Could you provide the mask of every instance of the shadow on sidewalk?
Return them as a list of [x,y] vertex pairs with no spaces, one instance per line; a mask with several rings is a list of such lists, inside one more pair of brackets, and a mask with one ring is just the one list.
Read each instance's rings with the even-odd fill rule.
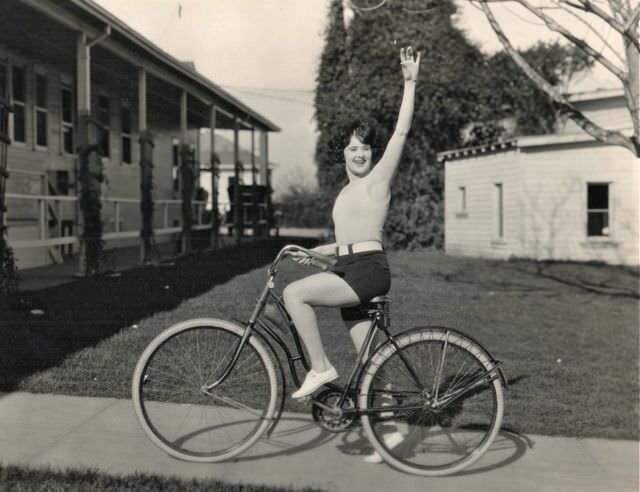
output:
[[[333,441],[331,453],[365,457],[374,451],[362,427],[357,427],[346,432],[334,433],[327,432],[310,419],[287,416],[282,419],[272,436],[267,438],[263,437],[258,445],[254,449],[235,460],[240,463],[279,457],[296,454],[322,446]],[[495,440],[480,460],[461,472],[454,475],[459,476],[480,474],[508,466],[522,458],[528,450],[533,448],[534,443],[527,436],[502,427]],[[439,453],[443,451],[441,442],[438,446]]]
[[[14,391],[23,379],[34,373],[56,365],[69,355],[81,349],[95,345],[138,320],[148,317],[157,312],[171,310],[185,300],[196,296],[243,273],[268,264],[283,245],[292,242],[292,238],[274,238],[262,240],[182,258],[166,265],[139,267],[110,276],[78,279],[61,285],[16,294],[8,298],[0,296],[0,391]],[[297,244],[312,246],[316,241],[296,239]]]

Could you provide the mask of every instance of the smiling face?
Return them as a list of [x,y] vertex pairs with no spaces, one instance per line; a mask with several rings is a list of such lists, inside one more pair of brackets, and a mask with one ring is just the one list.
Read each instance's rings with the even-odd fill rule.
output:
[[363,177],[367,175],[371,169],[372,165],[372,149],[370,145],[362,142],[355,134],[352,134],[349,143],[344,150],[344,154],[347,172],[350,176]]

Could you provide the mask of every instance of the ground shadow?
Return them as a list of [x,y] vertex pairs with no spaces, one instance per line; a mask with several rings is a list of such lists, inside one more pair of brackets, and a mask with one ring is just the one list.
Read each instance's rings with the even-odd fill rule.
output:
[[[295,454],[321,446],[336,438],[336,434],[328,432],[321,427],[310,418],[285,416],[280,420],[274,432],[268,437],[263,436],[259,442],[247,453],[235,460],[239,462],[251,461],[284,456]],[[300,434],[309,434],[309,438],[305,435],[304,441],[300,442]]]
[[[507,466],[522,458],[528,449],[534,448],[531,440],[523,435],[503,428],[498,434],[488,451],[475,463],[469,468],[453,475],[458,476],[471,475],[483,473]],[[366,456],[373,453],[374,449],[365,434],[361,427],[341,435],[341,439],[336,448],[343,453],[352,456]]]
[[165,265],[138,267],[118,274],[79,279],[58,286],[18,293],[9,297],[0,297],[0,391],[14,391],[23,379],[34,373],[56,365],[69,355],[86,347],[93,346],[135,322],[159,312],[172,310],[185,300],[200,295],[215,286],[224,283],[238,275],[268,264],[283,245],[293,242],[310,247],[317,241],[286,238],[273,238],[244,243],[240,245],[181,258]]

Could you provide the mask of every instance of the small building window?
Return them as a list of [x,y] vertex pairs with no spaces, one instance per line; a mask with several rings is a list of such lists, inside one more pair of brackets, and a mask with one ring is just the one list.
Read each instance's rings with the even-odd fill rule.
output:
[[12,95],[13,111],[11,114],[11,118],[12,140],[15,142],[26,143],[26,117],[25,113],[26,93],[26,89],[25,68],[17,66],[12,66],[11,70],[12,74]]
[[467,204],[466,187],[463,186],[458,188],[458,196],[459,194],[458,204],[459,212],[463,213],[467,211]]
[[610,187],[609,183],[587,183],[587,237],[601,237],[610,235],[609,221],[610,211]]
[[74,115],[73,106],[73,97],[71,89],[68,87],[63,87],[61,91],[62,107],[62,112],[61,116],[62,120],[62,129],[63,151],[68,154],[74,154],[74,142],[73,113]]
[[47,147],[47,134],[48,128],[47,121],[48,117],[47,102],[47,79],[45,75],[40,74],[36,74],[36,90],[35,113],[35,141],[37,147]]
[[122,162],[128,164],[132,163],[131,131],[132,126],[131,121],[131,109],[125,104],[121,106],[121,134],[122,156]]
[[101,127],[98,130],[98,142],[100,155],[104,157],[110,157],[110,106],[109,97],[102,95],[98,96],[97,113],[97,119]]
[[503,187],[503,183],[495,183],[494,187],[495,199],[495,208],[496,212],[495,219],[495,233],[497,238],[502,239],[504,236],[504,206]]

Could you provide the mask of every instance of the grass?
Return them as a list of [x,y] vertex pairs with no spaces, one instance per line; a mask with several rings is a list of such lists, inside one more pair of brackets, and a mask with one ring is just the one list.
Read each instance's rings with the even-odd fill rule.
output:
[[14,466],[0,466],[0,483],[3,491],[66,491],[81,490],[161,492],[201,491],[214,492],[260,492],[310,491],[315,490],[310,488],[296,489],[285,487],[276,487],[263,485],[241,484],[232,484],[212,479],[194,479],[188,480],[164,477],[140,473],[128,475],[110,475],[91,470],[70,469],[66,470],[61,470],[49,468],[31,469]]
[[[568,263],[539,263],[521,260],[505,262],[451,257],[433,251],[391,252],[392,285],[392,322],[395,331],[422,325],[444,325],[460,329],[482,342],[503,365],[511,387],[507,394],[505,426],[520,433],[638,439],[638,273],[621,267]],[[0,348],[0,389],[128,398],[131,376],[138,356],[155,335],[172,323],[194,317],[247,318],[266,277],[264,266],[281,244],[274,242],[199,258],[187,259],[172,268],[132,270],[119,278],[86,280],[36,294],[46,306],[47,319],[35,319],[23,314],[22,324],[0,333],[1,337],[12,337],[11,343]],[[355,354],[336,310],[323,309],[319,311],[327,352],[341,374],[347,374]],[[291,263],[282,268],[279,285],[310,272]],[[288,400],[288,409],[306,411],[305,407]],[[29,361],[16,367],[4,360]]]

